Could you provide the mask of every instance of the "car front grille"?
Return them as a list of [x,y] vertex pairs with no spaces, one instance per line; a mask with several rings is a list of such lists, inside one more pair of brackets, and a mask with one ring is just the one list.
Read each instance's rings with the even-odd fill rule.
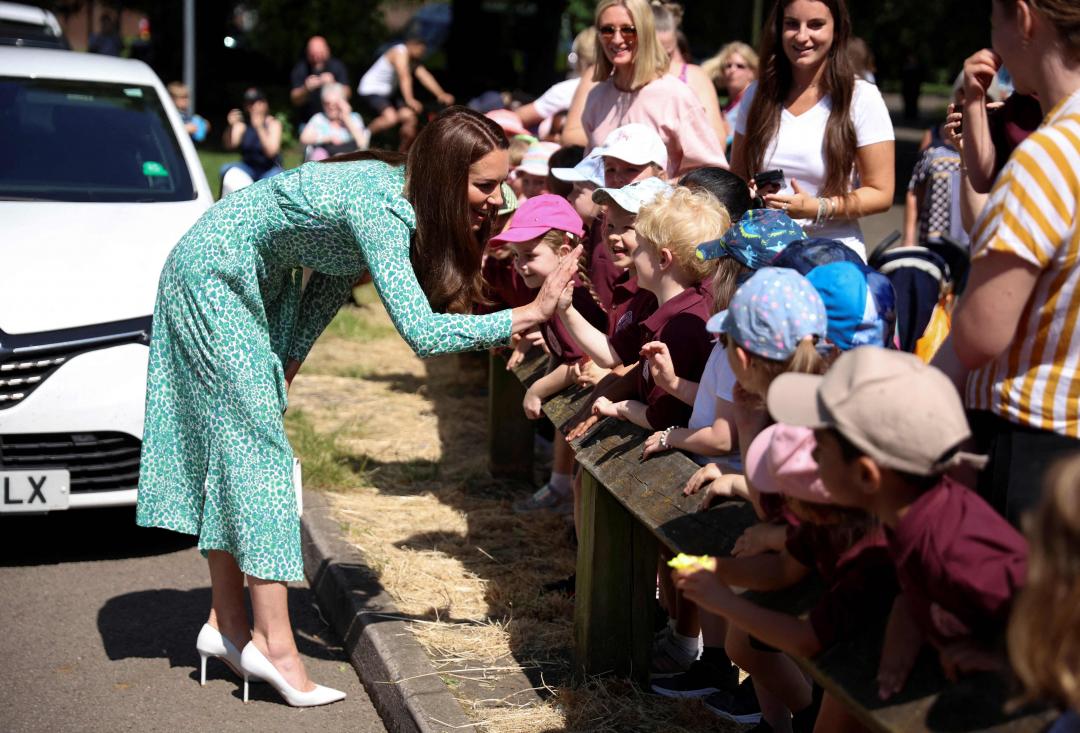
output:
[[95,433],[0,434],[0,470],[63,469],[70,471],[70,489],[72,493],[85,493],[136,488],[138,483],[141,441],[127,434],[115,432]]
[[52,374],[77,355],[98,349],[130,343],[150,344],[151,318],[147,316],[123,321],[38,333],[11,335],[0,331],[0,410],[11,407],[25,399]]

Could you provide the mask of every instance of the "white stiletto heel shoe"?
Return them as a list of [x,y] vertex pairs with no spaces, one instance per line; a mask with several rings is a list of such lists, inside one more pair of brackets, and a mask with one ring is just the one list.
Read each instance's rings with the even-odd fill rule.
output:
[[[244,676],[241,670],[241,653],[231,641],[208,623],[204,623],[197,638],[196,647],[201,659],[200,684],[205,687],[206,681],[206,668],[208,658],[220,658],[239,678]],[[254,683],[262,680],[252,674],[251,679]]]
[[303,692],[291,686],[269,660],[252,643],[248,643],[241,654],[240,667],[244,675],[244,703],[248,702],[248,682],[251,677],[258,676],[271,685],[289,705],[296,707],[308,707],[329,704],[346,698],[345,692],[315,684],[311,691]]

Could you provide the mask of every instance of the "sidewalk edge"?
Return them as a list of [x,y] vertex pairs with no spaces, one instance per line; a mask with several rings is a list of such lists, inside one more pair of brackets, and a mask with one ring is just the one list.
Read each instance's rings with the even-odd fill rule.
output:
[[307,579],[325,619],[342,639],[344,650],[390,733],[447,733],[451,731],[468,731],[474,727],[404,623],[396,617],[399,613],[360,551],[344,542],[327,498],[316,491],[306,491],[304,498],[304,514],[301,521],[303,557]]

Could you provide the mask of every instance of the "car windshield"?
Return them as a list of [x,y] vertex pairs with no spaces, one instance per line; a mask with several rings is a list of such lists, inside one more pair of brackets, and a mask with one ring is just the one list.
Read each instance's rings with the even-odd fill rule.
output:
[[0,199],[84,202],[155,202],[192,200],[197,196],[183,156],[155,89],[149,86],[0,76]]

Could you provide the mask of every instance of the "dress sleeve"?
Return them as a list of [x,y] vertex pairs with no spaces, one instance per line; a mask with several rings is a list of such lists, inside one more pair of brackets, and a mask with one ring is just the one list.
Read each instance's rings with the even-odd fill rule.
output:
[[315,272],[310,278],[301,298],[298,317],[288,351],[288,356],[300,362],[305,360],[314,343],[348,298],[354,278],[345,276],[333,276]]
[[509,343],[513,318],[509,309],[485,315],[442,314],[433,312],[415,274],[409,257],[411,228],[393,207],[390,195],[386,193],[370,192],[362,196],[354,196],[346,205],[346,218],[349,229],[360,247],[375,287],[398,332],[418,356],[427,357],[439,354],[484,349]]

